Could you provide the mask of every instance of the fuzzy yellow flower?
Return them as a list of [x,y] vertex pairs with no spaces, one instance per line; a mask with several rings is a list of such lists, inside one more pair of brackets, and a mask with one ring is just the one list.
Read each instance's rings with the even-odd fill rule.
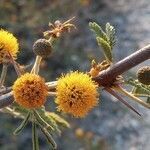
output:
[[36,108],[40,107],[45,103],[48,90],[46,85],[45,84],[44,79],[37,75],[29,73],[26,73],[16,80],[13,86],[13,92],[15,100],[18,104],[26,108]]
[[66,113],[69,113],[76,117],[84,117],[93,107],[97,105],[98,101],[98,97],[97,86],[91,79],[88,75],[83,73],[77,72],[70,72],[72,73],[68,73],[66,76],[62,76],[59,80],[58,78],[58,84],[56,89],[57,93],[56,103],[58,104],[58,110],[60,110]]
[[9,59],[10,54],[15,60],[17,55],[18,50],[18,46],[19,48],[17,40],[13,35],[13,34],[6,31],[2,29],[0,29],[0,63],[1,63],[5,62],[8,58]]

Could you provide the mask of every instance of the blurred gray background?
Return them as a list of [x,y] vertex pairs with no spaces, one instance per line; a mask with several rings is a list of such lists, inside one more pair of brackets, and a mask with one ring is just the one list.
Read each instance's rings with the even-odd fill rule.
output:
[[[104,58],[102,53],[96,42],[93,34],[89,29],[88,25],[89,21],[95,21],[103,26],[108,22],[115,26],[117,37],[117,44],[114,50],[114,56],[116,62],[134,52],[138,49],[149,44],[150,34],[150,0],[70,0],[0,0],[0,27],[8,30],[14,33],[18,37],[20,46],[20,52],[18,60],[19,64],[30,64],[34,62],[35,57],[32,51],[32,46],[35,40],[42,37],[42,32],[48,30],[48,21],[53,22],[58,19],[64,21],[74,16],[76,16],[74,23],[78,29],[70,33],[65,35],[59,40],[54,48],[53,56],[42,62],[40,74],[50,81],[54,80],[61,75],[62,71],[64,74],[70,70],[78,70],[85,71],[89,70],[91,60],[94,59],[100,61]],[[57,140],[59,150],[149,150],[150,145],[149,141],[150,137],[150,111],[134,103],[130,103],[143,114],[141,118],[129,110],[119,102],[115,103],[111,101],[112,97],[108,93],[103,92],[100,97],[100,103],[85,119],[76,119],[66,115],[66,119],[71,123],[71,129],[64,129],[61,136],[56,136],[56,142]],[[32,150],[30,125],[26,128],[22,134],[16,137],[11,134],[20,121],[19,119],[15,119],[8,115],[4,114],[0,114],[0,150]],[[7,86],[12,85],[17,76],[11,66],[7,78]],[[147,60],[146,62],[124,74],[124,77],[135,76],[135,73],[139,67],[149,63]],[[41,135],[40,140],[41,150],[48,150],[48,147],[43,137]],[[78,130],[82,130],[85,134],[80,137],[77,133]],[[49,103],[46,109],[50,109]]]

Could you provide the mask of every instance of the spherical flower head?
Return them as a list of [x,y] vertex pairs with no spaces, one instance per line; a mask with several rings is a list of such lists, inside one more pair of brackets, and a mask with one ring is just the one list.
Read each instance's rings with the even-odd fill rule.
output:
[[10,54],[13,58],[14,59],[16,59],[17,55],[19,45],[18,47],[18,43],[17,40],[13,35],[13,34],[6,31],[2,29],[0,29],[0,63],[2,63],[9,60],[9,58]]
[[84,117],[93,107],[97,105],[98,101],[98,97],[97,86],[94,81],[92,81],[90,77],[86,74],[78,72],[70,72],[72,73],[68,73],[66,76],[62,76],[59,80],[58,78],[58,84],[56,88],[57,94],[56,102],[58,105],[58,110],[60,110],[66,113],[69,113],[76,117]]
[[45,84],[44,79],[39,76],[34,74],[26,73],[16,80],[13,86],[13,92],[15,100],[18,104],[26,108],[27,108],[31,109],[40,107],[45,103],[48,90],[46,85]]

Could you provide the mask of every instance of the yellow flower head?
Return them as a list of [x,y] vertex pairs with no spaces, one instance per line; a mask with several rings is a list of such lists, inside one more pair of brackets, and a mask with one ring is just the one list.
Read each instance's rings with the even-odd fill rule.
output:
[[18,49],[18,44],[17,39],[13,36],[14,35],[2,29],[0,29],[0,63],[1,63],[5,62],[8,58],[9,59],[10,54],[15,60],[17,55]]
[[69,113],[76,117],[84,117],[88,112],[90,110],[95,106],[97,105],[98,101],[97,97],[98,95],[97,89],[97,85],[92,81],[90,77],[86,74],[78,72],[70,72],[72,73],[68,73],[66,76],[62,76],[58,81],[58,84],[56,89],[57,93],[56,103],[58,104],[58,110],[62,110],[64,112]]
[[45,103],[48,90],[46,85],[45,84],[44,79],[39,76],[34,74],[26,73],[16,80],[13,86],[13,92],[15,100],[18,104],[26,108],[36,108],[40,107]]

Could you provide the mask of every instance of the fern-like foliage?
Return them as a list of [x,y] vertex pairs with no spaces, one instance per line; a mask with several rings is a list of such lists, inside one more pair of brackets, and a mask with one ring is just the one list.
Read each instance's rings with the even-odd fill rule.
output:
[[133,87],[132,93],[136,96],[146,97],[150,97],[150,86],[149,85],[145,85],[141,83],[137,80],[135,80],[131,78],[127,80],[126,83],[132,85]]
[[102,38],[98,37],[96,38],[99,46],[101,46],[104,52],[104,55],[106,59],[108,62],[112,62],[112,55],[111,48],[107,41],[106,41]]
[[99,25],[95,22],[90,22],[89,25],[90,29],[95,33],[97,42],[99,46],[103,49],[104,55],[106,59],[108,62],[112,62],[112,51],[114,46],[116,42],[115,30],[113,26],[108,23],[106,24],[105,31],[102,29],[100,25]]
[[90,29],[96,34],[96,37],[100,37],[106,41],[108,42],[108,38],[106,34],[102,29],[100,25],[99,25],[95,22],[90,22],[89,25]]
[[[36,110],[36,111],[40,116],[37,117],[40,124],[43,124],[41,125],[46,126],[47,129],[51,132],[60,134],[61,132],[60,127],[70,127],[69,123],[65,120],[59,116],[59,115],[52,112],[46,111],[44,106]],[[13,107],[7,107],[2,109],[3,112],[13,115],[15,117],[25,119],[24,122],[27,120],[24,118],[26,118],[30,121],[28,116],[27,113],[28,115],[28,110],[22,107],[15,103],[11,106]],[[21,130],[19,125],[19,129],[17,129],[17,134],[20,133],[24,127],[25,123],[21,123],[24,125],[22,127],[21,125]],[[44,122],[41,121],[44,120]],[[19,132],[18,131],[19,130]]]
[[111,23],[107,23],[106,26],[106,30],[105,28],[106,32],[107,37],[108,35],[109,42],[111,49],[113,49],[113,45],[114,46],[116,42],[115,29],[112,25],[109,24]]

